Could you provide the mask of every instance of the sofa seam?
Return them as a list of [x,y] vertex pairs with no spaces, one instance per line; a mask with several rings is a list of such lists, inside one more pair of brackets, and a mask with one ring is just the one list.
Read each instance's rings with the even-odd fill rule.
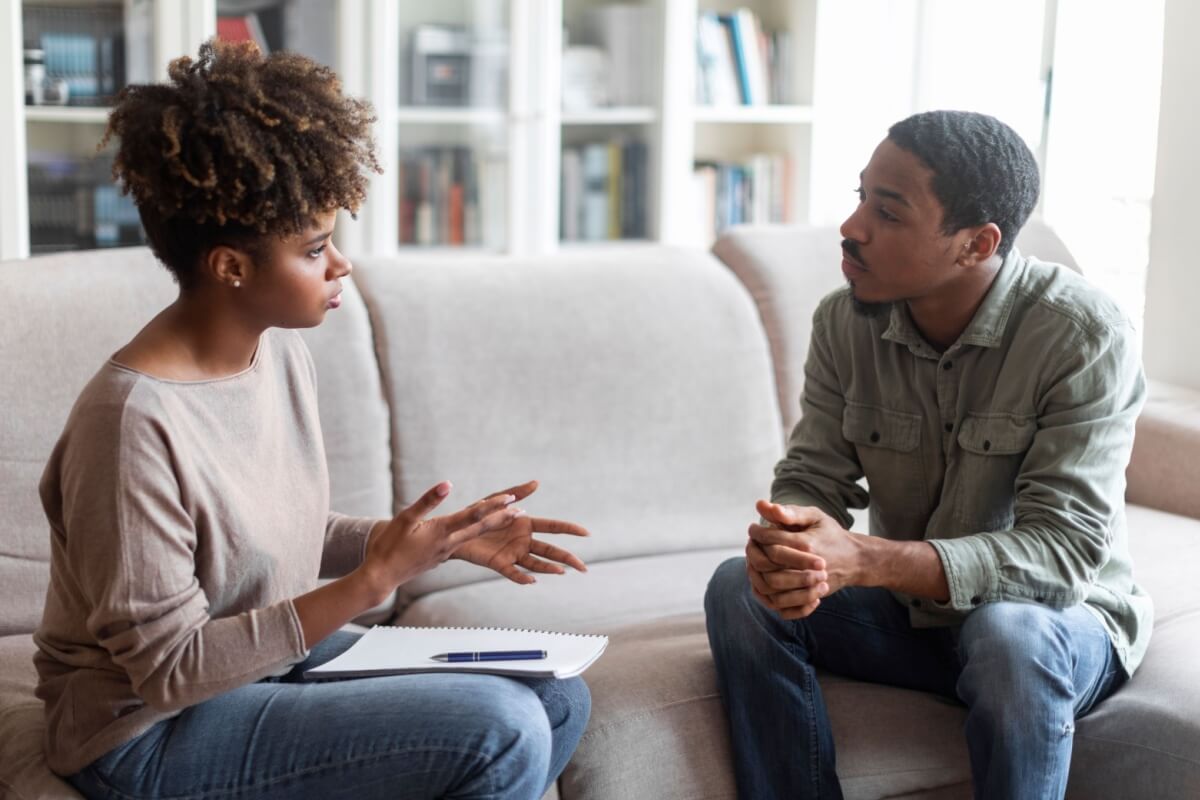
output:
[[1123,747],[1133,747],[1162,755],[1185,763],[1194,766],[1200,767],[1200,760],[1190,758],[1158,748],[1138,743],[1104,737],[1083,735],[1076,731],[1075,738],[1094,742],[1119,745]]

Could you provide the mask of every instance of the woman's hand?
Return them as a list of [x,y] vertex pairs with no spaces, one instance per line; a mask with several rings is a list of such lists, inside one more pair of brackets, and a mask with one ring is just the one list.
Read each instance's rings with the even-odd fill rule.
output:
[[[581,526],[567,521],[529,517],[520,512],[501,526],[491,527],[480,535],[461,544],[452,556],[492,570],[518,584],[527,585],[537,581],[531,573],[562,574],[566,571],[559,565],[567,565],[581,572],[587,571],[583,560],[568,551],[533,538],[535,532],[588,536],[589,532]],[[509,496],[521,501],[537,489],[537,481],[531,481],[480,501],[489,503],[493,498]]]
[[479,536],[492,530],[506,530],[524,513],[512,505],[518,496],[510,492],[492,495],[450,515],[428,519],[423,518],[441,503],[450,492],[451,483],[442,482],[433,487],[389,522],[376,525],[369,536],[364,561],[360,568],[378,601],[382,602],[399,585],[441,564],[459,549]]

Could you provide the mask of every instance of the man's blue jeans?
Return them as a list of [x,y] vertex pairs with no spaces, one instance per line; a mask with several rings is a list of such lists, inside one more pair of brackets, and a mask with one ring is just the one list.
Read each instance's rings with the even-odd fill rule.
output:
[[252,683],[190,708],[110,752],[68,780],[88,798],[329,798],[515,798],[537,800],[563,770],[582,734],[590,714],[590,694],[582,679],[523,680],[483,674],[418,674],[318,683],[302,681],[303,671],[333,658],[351,645],[357,636],[339,631],[313,648],[308,659],[283,677]]
[[1059,611],[1035,604],[1004,602],[983,605],[968,615],[961,628],[912,628],[907,609],[885,589],[848,587],[824,599],[809,618],[788,622],[758,602],[751,591],[742,557],[723,562],[711,579],[705,599],[708,634],[731,731],[739,797],[756,800],[842,797],[835,769],[834,742],[815,667],[860,680],[936,693],[967,705],[966,736],[977,798],[1047,799],[1065,795],[1075,721],[1120,685],[1125,675],[1103,626],[1082,605]]

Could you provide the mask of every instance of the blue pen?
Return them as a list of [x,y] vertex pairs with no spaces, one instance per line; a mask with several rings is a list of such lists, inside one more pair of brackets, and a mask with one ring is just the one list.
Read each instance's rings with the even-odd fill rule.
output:
[[545,650],[514,650],[512,651],[475,651],[443,653],[432,656],[433,660],[452,663],[521,660],[535,660],[544,659],[548,656]]

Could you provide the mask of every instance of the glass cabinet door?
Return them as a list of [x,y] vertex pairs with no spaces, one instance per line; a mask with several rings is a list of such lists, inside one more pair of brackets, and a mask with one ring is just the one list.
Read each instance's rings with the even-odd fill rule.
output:
[[111,177],[112,152],[96,153],[113,97],[126,83],[150,80],[152,25],[145,13],[150,3],[117,0],[88,2],[26,0],[21,6],[21,35],[24,62],[26,147],[30,249],[34,254],[58,251],[138,244],[144,240],[133,201],[122,193]]
[[382,178],[394,182],[396,195],[397,246],[502,249],[508,245],[508,206],[510,131],[511,4],[506,0],[450,0],[436,4],[400,3],[395,6],[398,71],[394,104],[396,156],[394,174]]
[[286,50],[302,54],[334,69],[338,68],[335,35],[337,28],[337,4],[326,0],[216,0],[216,36],[226,40],[251,40],[256,42],[264,53]]

